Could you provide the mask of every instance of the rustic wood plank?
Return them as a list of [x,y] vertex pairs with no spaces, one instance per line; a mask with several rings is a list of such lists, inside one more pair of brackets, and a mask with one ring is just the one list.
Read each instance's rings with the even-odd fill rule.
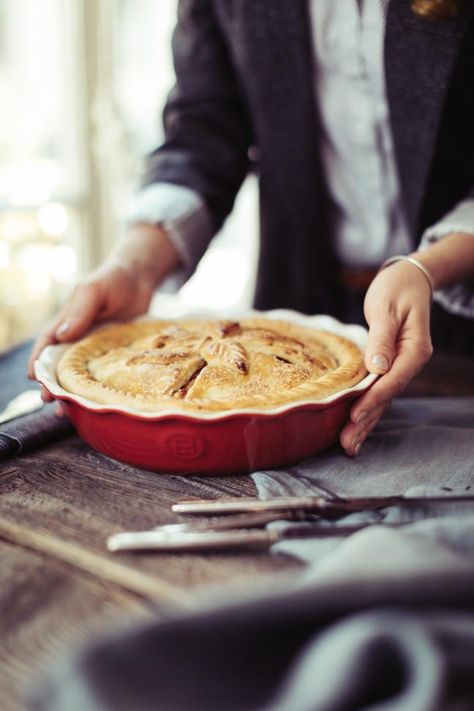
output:
[[0,706],[3,711],[17,711],[24,708],[24,697],[34,685],[48,674],[52,666],[83,644],[106,632],[155,617],[158,613],[144,603],[142,599],[124,592],[119,588],[75,571],[68,566],[43,555],[0,541],[1,575],[0,596]]
[[40,551],[104,581],[116,584],[129,591],[149,599],[161,602],[166,601],[170,606],[193,607],[193,597],[185,592],[170,586],[156,577],[134,569],[117,561],[108,559],[87,550],[76,544],[64,541],[49,533],[37,530],[32,530],[4,519],[0,519],[0,537],[14,544],[18,544],[36,551]]
[[[105,541],[108,535],[122,530],[141,529],[185,519],[171,512],[171,505],[180,498],[193,496],[246,495],[254,491],[250,477],[201,477],[165,476],[137,469],[114,461],[93,451],[75,436],[15,460],[15,470],[7,476],[0,476],[0,520],[5,528],[13,525],[24,531],[23,542],[40,548],[52,552],[52,543],[44,537],[46,532],[58,540],[75,546],[102,560],[105,566],[109,561],[150,576],[177,590],[175,598],[179,600],[179,590],[195,589],[207,585],[226,584],[234,588],[239,582],[247,586],[251,579],[281,571],[298,569],[301,564],[282,556],[270,556],[264,552],[209,555],[132,553],[114,556],[105,549]],[[55,555],[61,555],[71,562],[79,558],[66,547],[55,547]],[[16,541],[22,537],[16,527]],[[97,568],[98,558],[88,557],[89,561],[94,560]],[[31,532],[41,533],[40,537],[31,536]]]
[[[255,492],[250,477],[191,478],[180,476],[161,476],[115,462],[93,451],[77,437],[72,436],[61,442],[15,460],[0,468],[0,536],[21,545],[11,546],[0,540],[1,569],[0,634],[5,640],[0,656],[0,693],[2,711],[16,711],[22,685],[39,676],[59,651],[74,647],[93,631],[106,629],[109,618],[115,620],[114,613],[128,618],[137,606],[140,611],[148,609],[138,597],[166,602],[166,607],[189,607],[205,601],[215,585],[226,585],[230,595],[266,580],[282,571],[298,569],[300,564],[287,558],[269,556],[265,553],[207,556],[185,555],[128,554],[113,556],[104,549],[106,536],[121,529],[146,527],[180,519],[170,511],[172,502],[190,496],[248,495]],[[9,550],[10,564],[5,563],[4,550]],[[139,596],[126,594],[125,589],[134,590]],[[108,610],[102,621],[102,606]],[[209,592],[201,597],[198,593],[201,589]]]

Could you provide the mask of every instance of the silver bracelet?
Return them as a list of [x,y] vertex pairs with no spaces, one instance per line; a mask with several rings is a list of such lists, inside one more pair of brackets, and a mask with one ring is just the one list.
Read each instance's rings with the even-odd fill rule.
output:
[[400,261],[404,261],[409,263],[418,268],[422,272],[426,279],[428,283],[430,290],[430,294],[431,300],[433,300],[434,284],[431,276],[428,271],[416,258],[408,256],[402,255],[394,255],[383,262],[379,269],[379,272],[394,263]]

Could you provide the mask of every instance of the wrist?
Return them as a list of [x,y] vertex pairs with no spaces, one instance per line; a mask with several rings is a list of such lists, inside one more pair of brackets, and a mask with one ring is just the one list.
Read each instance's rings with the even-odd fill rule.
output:
[[435,286],[431,275],[427,268],[412,254],[410,255],[395,255],[385,260],[381,266],[379,272],[388,267],[393,267],[393,265],[401,266],[405,269],[412,270],[413,273],[417,273],[419,278],[422,278],[426,286],[429,288],[430,300],[432,303]]
[[433,292],[439,288],[440,288],[440,283],[442,280],[442,276],[439,272],[438,266],[436,260],[433,260],[429,255],[424,252],[414,251],[416,252],[410,253],[409,257],[417,261],[426,271],[429,275],[431,282]]
[[142,280],[148,283],[153,290],[163,279],[180,265],[180,257],[164,229],[157,225],[149,223],[135,223],[128,228],[126,235],[111,258],[111,262],[126,269]]

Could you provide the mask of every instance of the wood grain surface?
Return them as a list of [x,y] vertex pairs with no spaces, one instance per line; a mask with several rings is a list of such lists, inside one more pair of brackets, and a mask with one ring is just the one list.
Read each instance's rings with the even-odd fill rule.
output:
[[16,711],[24,706],[24,701],[34,686],[42,681],[52,665],[58,663],[75,648],[99,635],[137,621],[149,619],[159,613],[152,610],[142,599],[92,577],[77,572],[50,557],[0,541],[0,551],[2,583],[0,587],[0,605],[2,612],[0,619],[0,708],[4,711]]
[[[15,460],[15,469],[0,478],[0,531],[5,538],[54,555],[84,570],[87,566],[87,556],[76,559],[72,544],[91,555],[92,574],[97,574],[97,557],[103,561],[105,574],[108,562],[132,571],[140,571],[163,582],[162,590],[158,587],[151,597],[178,604],[180,590],[187,591],[206,584],[224,583],[240,577],[248,578],[259,572],[264,573],[282,568],[282,562],[262,553],[199,556],[199,565],[195,554],[160,554],[136,553],[110,554],[105,547],[105,541],[110,534],[123,530],[138,530],[184,519],[171,512],[171,505],[179,499],[191,496],[212,498],[222,495],[255,495],[254,485],[248,476],[192,478],[172,475],[159,475],[116,462],[92,450],[75,435],[60,443]],[[135,592],[145,594],[131,580],[127,583]],[[36,538],[29,534],[36,531]],[[286,558],[285,564],[292,565]]]
[[16,711],[24,708],[23,695],[61,657],[64,650],[73,650],[103,630],[141,616],[197,607],[215,596],[235,595],[271,581],[301,567],[295,560],[281,556],[271,556],[264,552],[207,555],[135,553],[113,555],[105,549],[107,535],[123,530],[140,529],[185,519],[171,512],[171,505],[181,498],[256,495],[253,483],[249,476],[194,477],[159,475],[116,462],[92,450],[78,437],[73,435],[62,441],[0,465],[0,711]]

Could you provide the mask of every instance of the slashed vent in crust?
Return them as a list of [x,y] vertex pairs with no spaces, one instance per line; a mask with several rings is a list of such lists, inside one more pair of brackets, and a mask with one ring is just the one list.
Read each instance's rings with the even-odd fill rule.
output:
[[225,411],[244,408],[258,408],[265,409],[292,402],[324,398],[359,382],[366,374],[360,349],[350,341],[337,335],[285,322],[262,318],[255,318],[238,321],[157,321],[114,325],[95,332],[70,347],[58,364],[58,379],[64,389],[100,404],[125,406],[147,412],[175,409],[209,411]]

